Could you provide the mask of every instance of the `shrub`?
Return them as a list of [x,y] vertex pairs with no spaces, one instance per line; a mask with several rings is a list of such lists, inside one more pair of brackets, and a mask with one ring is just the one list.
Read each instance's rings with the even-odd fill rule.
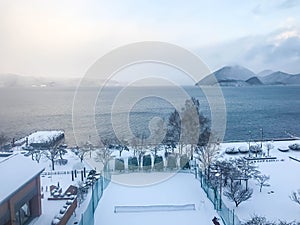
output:
[[128,160],[128,169],[131,170],[136,170],[138,167],[138,162],[137,157],[129,157]]
[[154,163],[154,168],[157,170],[163,170],[164,166],[163,161],[163,157],[161,156],[155,156]]
[[54,218],[52,221],[52,225],[56,225],[60,223],[60,220],[58,218]]
[[188,159],[187,155],[182,155],[180,158],[180,168],[185,169],[190,169],[189,161],[189,157]]
[[61,208],[60,210],[60,214],[64,214],[66,212],[66,208]]
[[252,220],[250,220],[246,222],[242,224],[244,225],[275,225],[275,223],[272,223],[268,221],[265,217],[261,216],[254,215],[251,219]]
[[175,169],[176,167],[176,159],[174,155],[169,155],[167,159],[167,167],[170,169]]
[[144,170],[148,170],[151,169],[152,160],[150,155],[145,155],[143,158],[143,168]]
[[117,170],[121,172],[122,171],[125,169],[124,162],[124,160],[122,159],[115,159],[115,170]]

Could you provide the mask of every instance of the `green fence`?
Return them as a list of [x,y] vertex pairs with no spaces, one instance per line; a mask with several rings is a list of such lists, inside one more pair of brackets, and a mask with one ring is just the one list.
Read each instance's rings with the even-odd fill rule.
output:
[[103,192],[106,188],[110,182],[111,178],[111,174],[108,172],[103,172],[102,176],[93,184],[91,191],[92,191],[92,195],[89,202],[87,207],[84,213],[82,213],[80,222],[77,224],[82,225],[93,225],[94,223],[94,213],[101,198],[103,194]]
[[234,210],[229,209],[224,203],[220,197],[220,195],[218,191],[210,185],[206,178],[202,175],[201,171],[198,171],[197,179],[200,181],[202,189],[203,189],[206,194],[208,198],[213,204],[215,209],[217,210],[225,225],[239,225],[243,224],[241,222],[236,215],[235,216]]

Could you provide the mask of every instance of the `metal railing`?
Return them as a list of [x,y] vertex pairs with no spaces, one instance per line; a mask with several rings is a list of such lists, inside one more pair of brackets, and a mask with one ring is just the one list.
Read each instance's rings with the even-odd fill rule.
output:
[[110,182],[111,178],[111,174],[108,172],[104,171],[100,178],[93,184],[92,189],[92,195],[89,202],[87,207],[85,211],[81,214],[81,218],[78,224],[81,225],[93,225],[94,223],[94,213],[103,194],[103,192],[107,187]]
[[[202,173],[201,171],[198,171],[198,175],[194,177],[200,181],[200,183],[202,188],[206,194],[209,200],[213,203],[214,207],[218,212],[218,213],[222,219],[223,223],[226,225],[242,225],[241,221],[239,219],[236,215],[233,208],[232,210],[228,208],[222,200],[220,195],[218,191],[210,185],[206,178]],[[196,170],[195,171],[197,174]]]

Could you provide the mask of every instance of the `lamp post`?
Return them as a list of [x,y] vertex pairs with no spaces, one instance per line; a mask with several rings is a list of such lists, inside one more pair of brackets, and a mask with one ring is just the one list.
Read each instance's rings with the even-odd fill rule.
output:
[[262,149],[263,136],[263,128],[260,128],[261,134],[261,147]]
[[248,146],[249,144],[248,150],[249,148],[249,158],[250,156],[250,151],[251,137],[251,131],[247,132],[249,133],[249,143]]
[[222,171],[218,172],[214,175],[219,178],[220,187],[219,188],[220,191],[219,196],[219,210],[221,210],[222,202]]

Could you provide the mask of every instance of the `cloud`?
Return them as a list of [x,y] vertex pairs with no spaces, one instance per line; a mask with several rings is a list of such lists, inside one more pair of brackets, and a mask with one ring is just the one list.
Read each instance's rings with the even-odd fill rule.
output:
[[284,9],[288,9],[293,8],[299,5],[300,4],[299,0],[286,0],[282,2],[279,6],[279,8]]
[[256,15],[259,16],[263,16],[271,14],[275,14],[279,11],[284,10],[295,8],[300,5],[300,1],[298,0],[284,0],[280,2],[272,1],[262,1],[257,4],[252,8],[251,12]]
[[278,29],[266,35],[248,36],[218,45],[211,48],[206,48],[198,49],[198,53],[204,60],[212,70],[214,70],[229,64],[238,64],[247,67],[255,72],[259,72],[265,69],[280,70],[285,72],[297,74],[300,73],[300,29],[294,27],[291,29]]

